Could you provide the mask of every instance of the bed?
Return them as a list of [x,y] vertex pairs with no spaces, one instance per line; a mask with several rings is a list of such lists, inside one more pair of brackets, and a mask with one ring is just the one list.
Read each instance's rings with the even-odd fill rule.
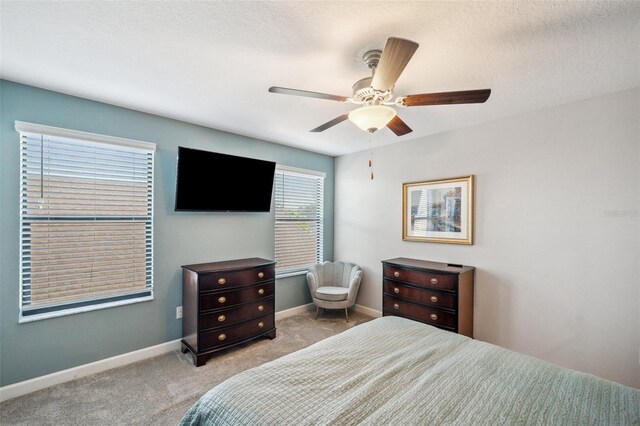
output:
[[403,318],[391,316],[370,321],[306,348],[237,375],[214,387],[190,408],[181,421],[181,425],[256,425],[391,424],[400,425],[423,424],[603,424],[620,425],[640,423],[640,391],[590,375],[560,367],[486,343]]

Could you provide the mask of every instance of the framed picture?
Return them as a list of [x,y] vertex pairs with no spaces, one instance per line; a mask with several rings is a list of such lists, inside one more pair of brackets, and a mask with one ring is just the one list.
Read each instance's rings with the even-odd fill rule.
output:
[[463,177],[407,183],[403,183],[403,240],[414,241],[461,244],[473,244],[473,218],[474,210],[473,203],[474,177],[472,175]]

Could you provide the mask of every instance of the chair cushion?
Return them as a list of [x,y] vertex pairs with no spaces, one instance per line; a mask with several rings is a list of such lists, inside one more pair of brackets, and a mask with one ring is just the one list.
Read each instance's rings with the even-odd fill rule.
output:
[[317,288],[315,298],[328,301],[339,301],[346,300],[349,290],[348,288],[333,286],[323,286]]

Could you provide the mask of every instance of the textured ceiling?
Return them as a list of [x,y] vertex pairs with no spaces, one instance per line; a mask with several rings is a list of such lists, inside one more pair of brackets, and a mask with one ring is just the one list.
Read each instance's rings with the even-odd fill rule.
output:
[[399,138],[385,128],[370,137],[372,146],[394,143],[507,116],[640,86],[640,2],[576,2],[503,2],[349,2],[219,2],[119,2],[95,1],[74,2],[1,1],[0,74],[2,78],[318,152],[339,155],[369,148],[369,135],[347,121],[322,133],[309,133],[310,129],[352,109],[355,105],[267,93],[272,85],[350,96],[352,83],[370,74],[360,59],[365,50],[383,47],[387,36],[405,37],[420,43],[420,47],[396,84],[396,95],[457,90],[492,88],[492,94],[486,104],[400,108],[399,114],[414,132]]

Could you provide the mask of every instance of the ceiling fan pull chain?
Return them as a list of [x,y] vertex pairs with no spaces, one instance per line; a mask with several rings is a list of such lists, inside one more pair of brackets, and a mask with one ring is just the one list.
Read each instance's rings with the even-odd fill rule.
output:
[[373,180],[373,148],[371,145],[371,136],[369,136],[369,168],[370,180]]

